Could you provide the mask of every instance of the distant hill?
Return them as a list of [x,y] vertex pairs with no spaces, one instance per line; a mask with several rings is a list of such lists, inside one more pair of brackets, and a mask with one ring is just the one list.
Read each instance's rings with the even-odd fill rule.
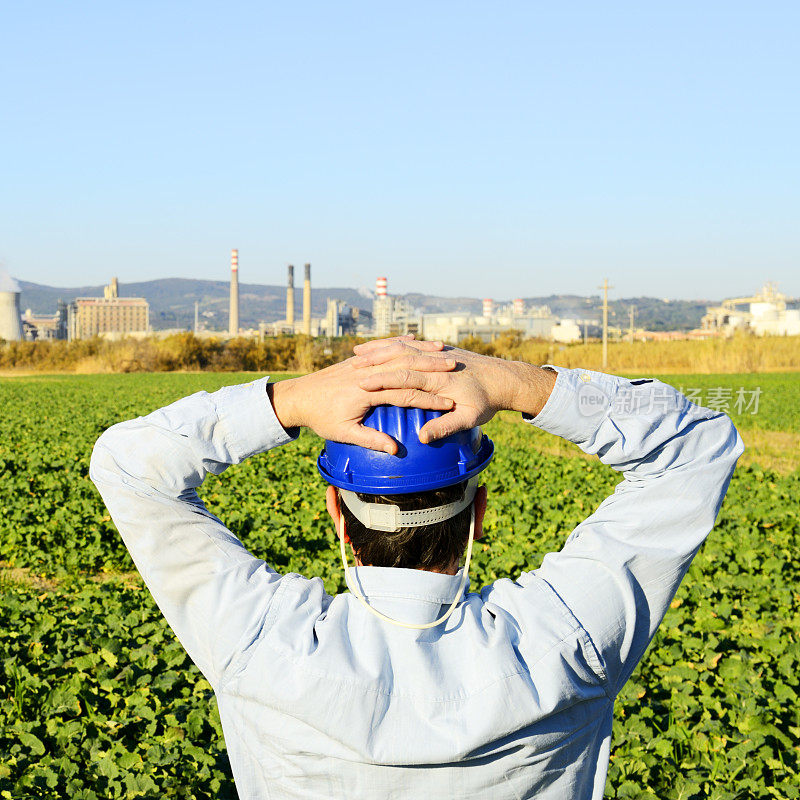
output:
[[[146,297],[151,307],[151,324],[154,329],[193,327],[194,303],[199,301],[202,324],[209,329],[226,330],[228,325],[229,286],[228,282],[177,278],[169,278],[136,283],[120,284],[120,296]],[[636,326],[654,330],[687,330],[697,327],[709,301],[669,300],[645,297],[610,300],[610,325],[627,329],[631,304],[636,307]],[[243,327],[257,327],[259,322],[271,322],[285,318],[285,285],[240,284],[240,322]],[[78,297],[103,297],[103,285],[68,288],[57,288],[19,280],[21,288],[21,307],[40,314],[54,313],[59,299],[70,301]],[[552,295],[523,298],[528,305],[548,305],[556,316],[599,321],[601,317],[599,296]],[[445,297],[410,293],[404,296],[412,305],[426,313],[464,311],[481,313],[482,299],[470,297]],[[312,288],[312,316],[325,315],[328,298],[334,298],[371,312],[372,301],[368,291],[346,287]],[[295,288],[295,317],[302,316],[302,285]],[[497,297],[496,303],[509,302]]]

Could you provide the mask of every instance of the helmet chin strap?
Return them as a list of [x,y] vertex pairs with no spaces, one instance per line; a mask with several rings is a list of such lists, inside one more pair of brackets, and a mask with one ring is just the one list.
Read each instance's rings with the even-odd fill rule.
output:
[[415,624],[394,619],[378,611],[369,604],[358,587],[355,580],[352,586],[349,579],[349,568],[345,546],[344,533],[344,517],[340,514],[339,523],[339,533],[341,557],[344,569],[345,580],[348,587],[366,609],[377,617],[396,626],[411,629],[421,630],[435,627],[444,622],[451,616],[462,596],[467,579],[473,549],[475,520],[475,507],[473,502],[471,508],[470,526],[466,558],[458,590],[451,604],[445,613],[434,621],[422,624]]

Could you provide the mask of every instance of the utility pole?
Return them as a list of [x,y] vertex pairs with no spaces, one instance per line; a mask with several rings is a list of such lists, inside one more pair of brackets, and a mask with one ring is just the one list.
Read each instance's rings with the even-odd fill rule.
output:
[[603,303],[602,308],[603,314],[602,337],[602,370],[607,369],[608,363],[608,290],[615,287],[609,285],[607,277],[600,287],[603,291]]
[[194,306],[194,334],[197,335],[199,328],[199,301],[196,300]]
[[633,343],[634,341],[634,328],[635,310],[635,306],[631,305],[629,308],[629,317],[630,321],[629,330],[629,334],[630,342]]

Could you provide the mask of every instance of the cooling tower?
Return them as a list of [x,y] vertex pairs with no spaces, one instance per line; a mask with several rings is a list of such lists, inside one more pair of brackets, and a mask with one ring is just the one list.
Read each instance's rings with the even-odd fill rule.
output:
[[20,308],[20,293],[17,291],[0,291],[0,338],[9,341],[18,341],[23,339],[23,335]]

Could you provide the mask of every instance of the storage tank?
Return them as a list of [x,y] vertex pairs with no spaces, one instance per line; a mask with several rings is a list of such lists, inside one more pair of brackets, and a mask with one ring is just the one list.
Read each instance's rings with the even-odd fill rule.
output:
[[800,309],[785,310],[783,331],[784,335],[800,335]]

